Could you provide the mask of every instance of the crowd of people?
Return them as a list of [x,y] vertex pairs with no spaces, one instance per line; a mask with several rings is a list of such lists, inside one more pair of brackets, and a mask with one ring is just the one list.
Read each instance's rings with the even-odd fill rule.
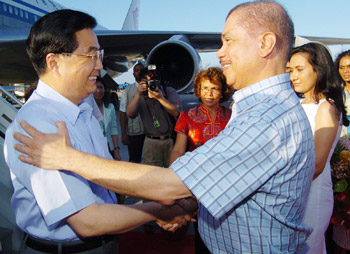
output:
[[[151,76],[148,68],[139,63],[134,66],[135,83],[126,88],[120,100],[121,143],[128,146],[129,162],[120,156],[118,143],[117,112],[110,100],[108,90],[99,73],[102,68],[103,52],[92,29],[97,25],[95,19],[85,13],[69,10],[60,10],[46,15],[34,24],[27,41],[27,52],[39,77],[38,86],[6,132],[5,157],[11,171],[14,190],[12,205],[18,226],[26,233],[22,253],[51,253],[56,250],[65,252],[117,253],[117,234],[131,230],[141,225],[154,221],[164,230],[172,232],[185,225],[195,216],[195,253],[327,253],[326,239],[325,235],[333,212],[333,186],[330,160],[340,137],[350,134],[350,51],[342,52],[334,62],[328,48],[320,43],[312,42],[293,48],[294,26],[286,10],[274,1],[258,1],[238,5],[228,13],[222,36],[222,46],[217,53],[221,66],[201,70],[194,79],[194,94],[202,104],[182,112],[180,99],[175,89],[160,80],[155,87],[149,87]],[[337,246],[337,254],[350,250],[350,236],[344,226],[333,226],[333,240]],[[140,198],[149,201],[139,204],[127,205],[117,204],[114,192]],[[220,105],[232,98],[231,108]],[[95,103],[89,102],[92,93]]]

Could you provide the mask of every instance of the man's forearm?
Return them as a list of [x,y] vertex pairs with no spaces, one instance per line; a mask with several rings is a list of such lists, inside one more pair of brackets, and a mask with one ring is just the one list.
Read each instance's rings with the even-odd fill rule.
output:
[[120,234],[131,230],[151,221],[160,220],[164,223],[167,222],[173,222],[174,217],[179,216],[182,223],[185,223],[184,219],[181,219],[184,215],[191,216],[191,210],[188,211],[178,206],[164,206],[155,202],[148,202],[141,204],[124,205],[106,204],[99,204],[95,203],[83,209],[67,218],[68,223],[71,225],[78,234],[84,237],[88,237],[106,234]]
[[61,169],[73,171],[87,179],[109,189],[122,194],[154,200],[164,203],[171,203],[177,199],[192,196],[191,193],[176,174],[171,169],[141,164],[104,159],[99,157],[81,152],[71,147],[69,135],[64,123],[60,121],[56,122],[58,129],[57,133],[47,134],[41,133],[24,121],[20,121],[21,126],[32,138],[17,132],[13,135],[21,144],[15,144],[15,149],[26,155],[20,154],[18,158],[24,162],[43,168],[50,169]]
[[158,100],[167,111],[170,114],[174,117],[178,117],[179,113],[178,108],[171,103],[166,99],[164,97]]
[[137,92],[134,96],[133,98],[127,106],[127,108],[126,112],[127,116],[132,118],[136,115],[138,106],[138,102],[141,96],[140,93]]
[[66,218],[68,222],[80,236],[86,237],[90,237],[98,235],[111,234],[117,234],[129,231],[147,222],[156,220],[156,216],[150,212],[153,207],[152,203],[147,206],[143,206],[143,204],[137,204],[128,206],[111,204],[99,204],[95,203]]
[[83,153],[70,147],[66,154],[71,158],[64,166],[64,169],[72,171],[97,184],[121,194],[158,201],[164,203],[172,203],[174,200],[191,196],[192,194],[175,173],[170,168],[164,168],[148,165],[134,163],[119,161],[108,160],[92,155]]
[[126,135],[127,121],[127,117],[125,112],[120,111],[120,123],[122,135],[126,134],[124,135]]

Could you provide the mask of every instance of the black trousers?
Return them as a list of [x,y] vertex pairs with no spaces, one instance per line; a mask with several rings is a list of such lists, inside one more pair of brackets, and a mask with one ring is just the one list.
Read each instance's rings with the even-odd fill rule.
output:
[[33,237],[29,235],[25,234],[24,237],[24,241],[22,245],[20,253],[27,254],[43,254],[50,253],[61,254],[65,253],[78,254],[117,254],[118,252],[118,239],[117,235],[111,235],[99,236],[87,238],[81,240],[73,241],[50,241]]
[[195,253],[198,254],[210,254],[210,252],[206,246],[201,238],[201,237],[198,230],[198,223],[197,219],[194,223],[195,237]]
[[128,150],[129,156],[129,162],[141,163],[142,157],[143,147],[144,143],[145,135],[136,135],[134,136],[128,136],[129,140]]

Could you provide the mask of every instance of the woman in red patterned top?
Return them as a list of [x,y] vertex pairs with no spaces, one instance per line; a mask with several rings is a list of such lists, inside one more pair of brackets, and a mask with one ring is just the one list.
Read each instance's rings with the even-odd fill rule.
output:
[[170,163],[174,162],[177,158],[181,156],[186,152],[187,144],[189,141],[189,150],[192,151],[203,144],[208,140],[218,135],[225,127],[231,116],[231,110],[219,104],[226,101],[231,97],[231,93],[226,83],[226,80],[220,68],[212,67],[197,74],[194,80],[194,91],[196,96],[202,103],[200,106],[181,112],[176,124],[175,129],[177,133],[176,141],[170,157]]
[[[181,112],[175,127],[175,131],[177,132],[176,141],[170,157],[170,164],[186,152],[188,143],[189,141],[189,150],[192,151],[203,144],[208,140],[218,135],[225,127],[231,116],[231,110],[219,104],[228,100],[232,94],[227,85],[225,77],[220,68],[214,67],[202,71],[197,74],[194,80],[194,91],[196,96],[202,103],[200,106]],[[195,222],[195,247],[196,253],[210,253],[200,238],[197,228],[198,227]]]

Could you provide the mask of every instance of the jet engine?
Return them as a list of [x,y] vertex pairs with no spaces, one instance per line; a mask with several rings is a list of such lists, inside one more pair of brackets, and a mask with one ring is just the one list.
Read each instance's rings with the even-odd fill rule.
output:
[[185,92],[189,91],[193,88],[192,83],[195,76],[199,70],[200,62],[200,57],[196,50],[193,48],[184,35],[175,35],[168,40],[161,42],[152,49],[147,58],[146,64],[148,65],[152,64],[156,66],[162,80],[167,84],[177,90],[177,92]]

